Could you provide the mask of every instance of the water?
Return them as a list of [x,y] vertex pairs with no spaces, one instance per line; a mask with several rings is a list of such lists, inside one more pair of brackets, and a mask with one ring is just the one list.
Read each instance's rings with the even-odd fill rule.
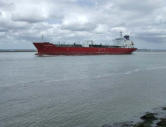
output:
[[45,57],[38,57],[33,54],[35,53],[0,53],[0,127],[100,127],[105,124],[130,120],[141,113],[151,110],[156,107],[161,106],[166,104],[166,84],[165,86],[166,78],[166,53],[135,53],[131,55],[112,55],[90,56],[67,56]]

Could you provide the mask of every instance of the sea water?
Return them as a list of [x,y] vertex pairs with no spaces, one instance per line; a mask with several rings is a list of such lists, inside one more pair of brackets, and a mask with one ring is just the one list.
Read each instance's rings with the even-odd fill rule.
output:
[[0,53],[0,127],[100,127],[104,124],[126,121],[130,120],[142,113],[151,110],[156,107],[162,106],[166,104],[166,53],[162,52],[136,52],[131,55],[101,55],[79,56],[60,56],[40,57],[33,55],[36,53]]

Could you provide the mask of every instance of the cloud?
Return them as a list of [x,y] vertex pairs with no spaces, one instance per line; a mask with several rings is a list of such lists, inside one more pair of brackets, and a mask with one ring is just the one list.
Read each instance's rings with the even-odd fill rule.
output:
[[108,32],[109,30],[107,25],[105,24],[98,24],[94,31],[98,34],[103,34]]
[[124,1],[120,0],[78,0],[34,0],[26,0],[22,1],[18,0],[0,0],[0,42],[0,46],[3,48],[16,46],[17,43],[20,47],[31,46],[28,48],[33,48],[32,41],[41,41],[41,36],[44,35],[46,41],[53,41],[51,42],[64,41],[68,42],[77,41],[93,40],[105,43],[118,36],[120,31],[131,35],[135,42],[138,48],[166,48],[166,36],[165,38],[166,32],[165,28],[166,26],[166,19],[165,15],[166,11],[166,0],[145,0],[147,1],[127,0]]
[[77,13],[73,13],[69,15],[68,15],[65,17],[64,18],[62,22],[62,27],[60,28],[69,30],[74,31],[90,31],[95,29],[96,25],[97,24],[93,24],[93,23],[89,17],[87,16],[89,15]]

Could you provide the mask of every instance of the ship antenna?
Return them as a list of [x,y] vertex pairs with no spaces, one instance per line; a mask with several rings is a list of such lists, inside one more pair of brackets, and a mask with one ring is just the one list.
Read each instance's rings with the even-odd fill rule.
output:
[[120,36],[122,39],[123,34],[121,30],[120,32]]

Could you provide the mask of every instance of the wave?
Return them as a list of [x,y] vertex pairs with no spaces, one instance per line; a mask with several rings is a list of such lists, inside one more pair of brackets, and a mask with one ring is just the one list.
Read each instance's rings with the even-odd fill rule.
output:
[[151,67],[145,69],[147,70],[155,70],[166,69],[166,66],[154,66],[156,67]]
[[110,73],[100,74],[92,76],[88,77],[90,76],[84,75],[80,75],[80,77],[74,77],[55,79],[47,79],[49,78],[44,79],[29,81],[22,81],[15,83],[11,85],[12,84],[6,84],[2,86],[0,86],[1,87],[6,87],[21,86],[28,87],[33,85],[34,83],[35,85],[39,84],[52,85],[49,83],[64,82],[69,81],[80,80],[91,79],[89,80],[94,79],[96,79],[105,78],[117,75],[119,76],[122,75],[130,75],[134,73],[147,71],[160,70],[166,69],[166,66],[153,66],[155,67],[140,68],[142,69],[138,68],[124,72],[120,72]]
[[137,69],[139,68],[129,71],[125,72],[124,74],[128,75],[133,73],[141,71],[141,69]]

